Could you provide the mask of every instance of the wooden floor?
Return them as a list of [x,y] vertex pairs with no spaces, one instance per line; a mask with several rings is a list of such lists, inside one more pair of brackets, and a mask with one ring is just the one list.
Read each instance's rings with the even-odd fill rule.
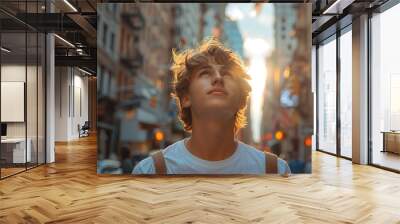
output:
[[5,177],[21,172],[26,170],[25,167],[23,168],[1,168],[1,178]]
[[21,165],[18,167],[13,167],[1,168],[1,178],[5,178],[9,176],[14,175],[18,173],[22,172],[28,169],[32,169],[36,167],[38,165],[34,164],[29,164],[26,168],[22,165],[24,167],[21,167]]
[[319,152],[313,153],[313,175],[297,175],[287,178],[276,176],[258,177],[254,176],[228,177],[183,177],[155,178],[124,176],[96,176],[96,139],[92,137],[68,144],[58,144],[56,149],[56,163],[39,167],[0,181],[0,223],[178,223],[348,223],[400,223],[400,175],[369,166],[352,165],[350,161],[341,159]]
[[398,154],[393,153],[389,152],[383,152],[376,150],[373,155],[373,163],[379,165],[393,169],[398,170],[400,170],[400,155]]

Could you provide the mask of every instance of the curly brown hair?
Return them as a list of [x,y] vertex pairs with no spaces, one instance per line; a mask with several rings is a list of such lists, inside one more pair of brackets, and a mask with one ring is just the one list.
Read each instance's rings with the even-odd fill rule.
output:
[[185,131],[191,132],[192,128],[192,116],[190,107],[182,107],[181,101],[188,92],[192,76],[198,68],[206,63],[214,62],[221,65],[228,65],[229,69],[235,70],[234,74],[239,78],[241,94],[241,102],[245,102],[246,106],[238,110],[235,116],[235,124],[234,128],[235,134],[240,129],[246,126],[247,122],[246,112],[247,104],[251,88],[247,80],[250,80],[250,76],[245,72],[245,68],[243,63],[239,56],[226,47],[217,40],[212,38],[204,40],[196,49],[188,49],[178,54],[174,48],[172,54],[172,64],[171,69],[173,76],[172,97],[176,100],[179,111],[179,118],[183,124]]

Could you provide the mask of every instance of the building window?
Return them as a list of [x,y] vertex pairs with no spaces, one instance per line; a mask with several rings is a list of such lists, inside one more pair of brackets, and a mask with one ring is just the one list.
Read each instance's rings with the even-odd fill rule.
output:
[[103,35],[102,39],[103,37],[102,41],[104,46],[106,46],[107,42],[108,29],[108,25],[104,23],[103,26]]
[[113,10],[112,8],[113,11],[114,16],[117,12],[117,4],[112,4]]
[[115,40],[115,34],[113,33],[111,33],[110,42],[110,49],[113,53],[114,50]]
[[134,42],[137,43],[139,42],[139,36],[138,35],[134,35]]

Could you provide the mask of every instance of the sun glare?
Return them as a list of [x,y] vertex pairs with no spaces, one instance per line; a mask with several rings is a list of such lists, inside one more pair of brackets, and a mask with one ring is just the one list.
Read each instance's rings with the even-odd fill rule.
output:
[[264,91],[267,75],[267,71],[265,57],[269,50],[269,46],[267,42],[261,39],[255,39],[247,38],[245,41],[245,50],[247,55],[249,59],[248,72],[252,79],[250,82],[252,88],[250,109],[251,123],[254,141],[259,142],[261,134],[260,132],[262,117],[262,111],[264,96]]

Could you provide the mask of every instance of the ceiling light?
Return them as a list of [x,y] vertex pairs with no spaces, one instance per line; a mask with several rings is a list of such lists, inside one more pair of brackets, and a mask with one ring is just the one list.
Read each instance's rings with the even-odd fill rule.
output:
[[325,10],[324,11],[322,14],[326,14],[331,13],[332,9],[336,9],[334,8],[338,6],[337,5],[340,1],[341,0],[337,0]]
[[92,76],[92,74],[87,71],[84,70],[78,67],[78,71],[79,70],[84,73],[90,76]]
[[76,51],[78,54],[79,55],[83,55],[83,49],[79,48],[77,48]]
[[12,51],[4,47],[1,47],[1,51],[3,51],[7,53],[10,53]]
[[354,2],[356,0],[337,0],[325,10],[324,11],[322,14],[326,15],[329,14],[342,14],[344,9],[346,8]]
[[54,34],[56,37],[71,47],[75,48],[75,45],[74,45],[65,39],[60,36],[56,34]]
[[63,0],[65,4],[67,4],[74,12],[78,12],[78,10],[69,2],[67,1],[69,0]]

